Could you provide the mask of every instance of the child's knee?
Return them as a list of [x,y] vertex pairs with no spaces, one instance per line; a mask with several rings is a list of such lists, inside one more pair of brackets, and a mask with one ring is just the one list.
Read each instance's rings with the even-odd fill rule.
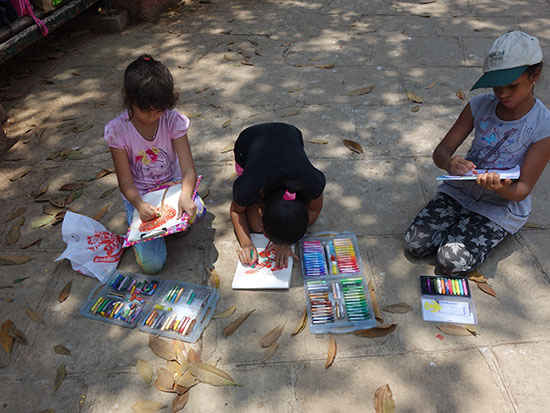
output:
[[406,252],[415,258],[421,258],[429,256],[434,254],[436,249],[430,237],[423,237],[421,233],[420,235],[414,226],[411,226],[407,231],[404,238],[405,245],[404,248]]
[[451,274],[464,273],[472,270],[475,265],[478,264],[475,256],[467,248],[462,242],[451,242],[443,245],[438,249],[436,257],[436,264],[439,270],[447,274]]
[[134,248],[137,263],[140,267],[143,272],[147,274],[156,274],[160,272],[163,268],[166,262],[167,254],[165,248],[148,249],[138,248]]

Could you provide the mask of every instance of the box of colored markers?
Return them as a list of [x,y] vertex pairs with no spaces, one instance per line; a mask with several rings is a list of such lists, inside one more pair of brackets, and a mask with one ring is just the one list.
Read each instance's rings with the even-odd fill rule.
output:
[[123,273],[115,271],[107,283],[96,287],[90,294],[87,301],[80,311],[83,316],[93,319],[129,328],[135,328],[148,333],[189,342],[195,342],[200,336],[212,317],[219,297],[218,291],[214,288],[207,286],[202,286],[175,280],[166,280],[134,273]]
[[423,319],[426,321],[442,323],[477,324],[477,317],[474,304],[472,300],[470,286],[467,278],[461,278],[438,276],[420,276],[421,298],[421,308]]
[[301,260],[310,330],[313,334],[336,333],[346,333],[356,330],[374,327],[376,323],[370,302],[367,284],[363,276],[363,267],[355,234],[348,232],[339,233],[321,233],[306,237],[301,241],[300,248]]

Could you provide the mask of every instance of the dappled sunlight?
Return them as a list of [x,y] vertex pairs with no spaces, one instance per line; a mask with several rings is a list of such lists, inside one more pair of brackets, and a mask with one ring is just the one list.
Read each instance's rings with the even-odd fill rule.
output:
[[[133,25],[120,34],[95,34],[88,32],[74,40],[62,32],[16,57],[2,68],[9,76],[0,80],[0,91],[13,123],[7,131],[23,138],[0,162],[0,221],[19,205],[28,208],[19,243],[3,247],[8,253],[33,255],[33,262],[19,266],[2,267],[6,285],[22,275],[33,276],[26,285],[0,290],[5,317],[13,319],[29,338],[30,346],[17,346],[0,378],[10,395],[7,410],[32,411],[55,407],[57,411],[75,411],[81,394],[86,394],[89,412],[127,411],[139,397],[171,404],[173,397],[141,382],[134,368],[137,359],[151,360],[156,368],[165,365],[149,351],[147,334],[81,318],[78,311],[97,281],[74,272],[66,262],[59,267],[52,261],[66,247],[61,238],[61,225],[33,229],[31,222],[43,214],[44,203],[34,202],[30,193],[48,182],[47,198],[64,195],[58,189],[66,183],[87,180],[83,194],[69,206],[76,211],[91,216],[110,204],[101,222],[112,232],[125,233],[126,219],[115,174],[92,180],[100,169],[113,167],[103,136],[104,124],[121,112],[122,73],[129,62],[142,53],[150,53],[170,67],[180,96],[177,109],[191,118],[189,137],[196,168],[208,184],[207,214],[185,237],[167,240],[168,262],[159,277],[202,283],[208,268],[214,266],[221,279],[219,311],[236,304],[238,314],[257,309],[232,337],[223,337],[223,329],[233,318],[212,320],[200,343],[204,359],[230,372],[242,387],[214,388],[202,384],[193,389],[186,411],[301,411],[354,412],[363,407],[380,384],[390,383],[400,411],[470,411],[483,410],[506,411],[518,388],[503,392],[488,361],[495,347],[546,339],[549,331],[547,306],[550,265],[547,256],[549,214],[547,210],[549,173],[545,173],[535,191],[533,222],[542,227],[521,232],[498,247],[480,269],[497,293],[497,299],[482,293],[473,283],[473,297],[479,319],[479,337],[435,337],[439,330],[421,319],[418,276],[434,274],[433,260],[411,260],[403,253],[403,234],[413,218],[436,191],[435,177],[440,173],[430,155],[472,95],[468,90],[480,74],[483,52],[498,33],[518,26],[541,38],[543,44],[550,42],[549,17],[532,15],[546,12],[547,1],[535,0],[526,15],[526,2],[443,0],[421,5],[418,1],[356,0],[268,1],[239,0],[233,1],[192,2],[158,22]],[[405,301],[414,309],[408,314],[383,314],[385,323],[398,323],[397,331],[383,338],[363,339],[350,335],[337,335],[338,353],[333,367],[324,369],[328,338],[305,331],[294,337],[289,336],[305,306],[300,265],[294,266],[292,286],[288,291],[232,291],[237,246],[229,214],[235,172],[231,146],[241,130],[256,122],[281,121],[295,125],[303,132],[305,149],[313,164],[327,175],[323,211],[311,231],[355,231],[368,278],[372,280],[381,306]],[[258,339],[278,324],[287,323],[274,357],[265,362]],[[46,315],[47,328],[37,329],[24,315],[27,304]],[[65,362],[69,375],[56,394],[51,392],[56,366]],[[79,147],[79,159],[47,159],[52,153]],[[70,300],[60,304],[55,297],[68,280],[74,280]],[[125,252],[119,269],[138,271],[133,251]],[[72,357],[54,356],[50,349],[61,342],[71,348]],[[344,138],[361,144],[364,154],[353,153],[342,144]],[[546,101],[550,84],[543,78],[536,91]],[[19,246],[41,237],[40,245],[22,251]],[[407,91],[421,97],[424,103],[410,102]],[[33,168],[27,176],[9,181],[27,168]],[[466,94],[465,102],[456,97],[459,89]],[[54,50],[62,52],[61,57],[47,58]],[[29,397],[20,398],[22,383]],[[478,349],[482,346],[489,348],[489,356]]]

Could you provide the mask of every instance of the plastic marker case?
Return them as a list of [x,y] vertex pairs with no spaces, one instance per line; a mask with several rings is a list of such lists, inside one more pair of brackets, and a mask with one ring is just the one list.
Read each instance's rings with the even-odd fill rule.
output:
[[83,316],[93,319],[129,328],[135,328],[148,333],[189,342],[195,342],[200,336],[212,317],[219,298],[217,289],[210,287],[172,280],[162,280],[153,276],[115,271],[105,285],[99,285],[91,291],[87,301],[80,311]]
[[310,331],[315,334],[336,333],[345,333],[357,330],[375,327],[376,323],[370,302],[369,290],[363,275],[363,268],[356,237],[352,232],[331,233],[314,234],[303,238],[300,243],[301,261]]
[[467,278],[460,278],[441,276],[420,276],[421,298],[421,310],[424,321],[443,323],[477,324],[477,317],[474,304],[471,297],[470,285]]

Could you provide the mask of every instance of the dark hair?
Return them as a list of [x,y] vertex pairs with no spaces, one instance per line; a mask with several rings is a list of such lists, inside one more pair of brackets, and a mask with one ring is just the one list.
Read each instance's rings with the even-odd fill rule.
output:
[[543,68],[543,61],[533,65],[528,66],[526,70],[525,71],[528,75],[530,78],[535,76],[541,73]]
[[271,241],[277,244],[292,244],[301,239],[307,230],[308,222],[308,217],[307,206],[303,201],[298,199],[290,201],[282,199],[282,193],[278,193],[264,201],[263,222],[264,232]]
[[131,117],[131,109],[133,105],[144,111],[153,109],[160,110],[172,109],[175,105],[177,101],[177,95],[174,90],[174,83],[172,75],[166,66],[149,55],[142,55],[128,65],[125,71],[124,76],[123,96],[124,106],[128,109]]

